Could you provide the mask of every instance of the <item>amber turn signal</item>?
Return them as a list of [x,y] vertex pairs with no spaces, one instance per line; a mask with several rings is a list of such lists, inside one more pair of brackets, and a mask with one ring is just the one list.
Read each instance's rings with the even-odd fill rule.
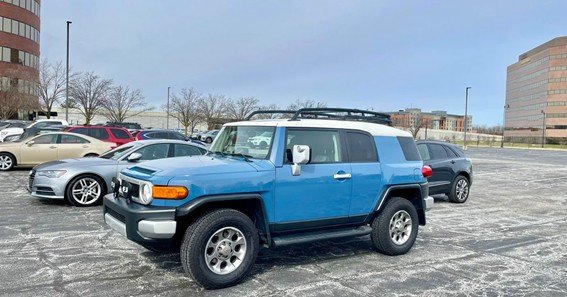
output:
[[188,195],[188,189],[182,186],[153,186],[152,191],[153,197],[159,199],[183,199],[187,197]]

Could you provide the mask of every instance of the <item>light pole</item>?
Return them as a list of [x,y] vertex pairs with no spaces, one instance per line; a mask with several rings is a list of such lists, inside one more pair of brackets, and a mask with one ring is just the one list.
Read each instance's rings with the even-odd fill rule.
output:
[[167,92],[167,116],[166,125],[166,129],[169,129],[169,121],[170,105],[170,88],[168,85]]
[[66,25],[67,23],[66,29],[67,27],[66,36],[66,79],[65,100],[65,119],[68,123],[69,119],[68,120],[69,101],[68,93],[69,87],[69,31],[70,25],[72,22],[67,20]]
[[466,87],[465,106],[465,110],[464,129],[464,148],[466,151],[467,147],[467,138],[468,120],[468,115],[467,111],[468,107],[468,92],[471,87]]
[[503,122],[502,129],[501,146],[502,149],[504,144],[504,139],[505,123],[505,119],[506,111],[509,107],[509,104],[508,104],[504,105],[504,107]]
[[546,114],[544,110],[541,110],[542,115],[543,114],[542,131],[542,138],[541,147],[544,148],[545,140],[545,136],[546,124],[545,122],[546,118]]

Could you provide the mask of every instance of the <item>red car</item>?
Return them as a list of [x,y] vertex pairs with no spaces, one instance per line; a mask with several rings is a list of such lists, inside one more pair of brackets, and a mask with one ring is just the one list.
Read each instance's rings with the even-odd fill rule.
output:
[[81,134],[93,137],[106,142],[114,143],[117,144],[113,148],[135,140],[132,135],[127,129],[118,127],[98,126],[89,126],[85,125],[83,126],[70,126],[65,129],[65,131],[70,132]]

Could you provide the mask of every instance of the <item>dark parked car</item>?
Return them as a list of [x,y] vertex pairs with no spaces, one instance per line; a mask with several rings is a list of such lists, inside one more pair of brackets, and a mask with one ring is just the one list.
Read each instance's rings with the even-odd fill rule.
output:
[[160,139],[181,140],[189,141],[193,143],[204,144],[200,141],[196,141],[176,131],[168,130],[143,130],[138,132],[135,136],[136,140]]
[[472,162],[458,146],[447,143],[435,141],[418,141],[417,146],[425,166],[426,165],[430,166],[434,174],[428,179],[429,183],[429,195],[446,194],[451,202],[458,203],[464,203],[468,198],[473,176]]

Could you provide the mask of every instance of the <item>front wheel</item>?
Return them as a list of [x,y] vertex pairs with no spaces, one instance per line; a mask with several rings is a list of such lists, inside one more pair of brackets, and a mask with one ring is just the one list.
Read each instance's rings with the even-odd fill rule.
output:
[[470,188],[469,180],[465,177],[461,175],[459,175],[455,180],[452,185],[451,191],[448,196],[450,201],[454,203],[464,203],[468,199],[469,193],[469,186]]
[[206,139],[206,143],[212,143],[213,139],[211,137],[207,137]]
[[409,200],[398,197],[392,197],[386,204],[384,208],[371,224],[372,230],[371,235],[371,239],[376,249],[381,253],[388,255],[399,255],[407,253],[412,247],[417,236],[418,228],[418,215],[414,205]]
[[181,247],[180,257],[185,272],[204,288],[209,289],[214,289],[227,287],[237,284],[246,276],[256,259],[259,248],[259,241],[258,232],[253,222],[244,213],[231,209],[219,209],[207,213],[200,217],[187,228]]
[[99,203],[104,195],[103,189],[104,189],[102,181],[98,178],[94,176],[87,175],[75,178],[70,182],[66,192],[66,196],[68,200],[72,205],[82,207],[95,205]]

